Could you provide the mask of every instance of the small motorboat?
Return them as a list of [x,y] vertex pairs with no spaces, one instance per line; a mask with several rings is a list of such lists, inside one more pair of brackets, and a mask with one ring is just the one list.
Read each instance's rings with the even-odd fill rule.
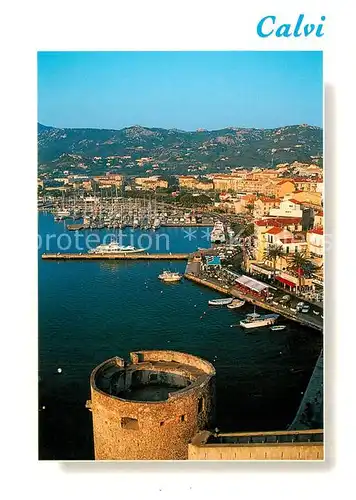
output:
[[182,275],[177,272],[164,271],[157,277],[161,280],[165,282],[178,282],[182,279]]
[[313,312],[315,315],[319,315],[321,313],[319,311],[313,310]]
[[208,302],[209,305],[216,306],[222,306],[230,304],[233,300],[233,298],[224,298],[220,299],[216,299],[210,300]]
[[238,308],[242,307],[245,303],[245,300],[233,299],[232,302],[227,305],[227,308],[232,309]]
[[271,327],[270,326],[270,330],[274,331],[278,331],[283,330],[286,328],[286,325],[275,325]]

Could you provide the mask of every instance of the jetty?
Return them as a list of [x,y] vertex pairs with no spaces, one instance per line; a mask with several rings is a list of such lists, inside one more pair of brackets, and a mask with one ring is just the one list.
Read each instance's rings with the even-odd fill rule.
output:
[[189,255],[184,253],[163,253],[159,254],[147,253],[131,253],[109,254],[70,253],[45,253],[41,256],[43,260],[105,260],[175,260],[187,260]]
[[243,293],[234,286],[222,285],[215,283],[210,280],[204,279],[196,275],[189,272],[184,273],[185,278],[198,284],[215,290],[223,294],[235,297],[262,308],[284,316],[284,317],[300,324],[314,329],[319,331],[323,331],[323,322],[320,317],[311,318],[307,318],[304,316],[298,315],[287,309],[272,304],[259,299],[254,296],[253,297],[245,293]]

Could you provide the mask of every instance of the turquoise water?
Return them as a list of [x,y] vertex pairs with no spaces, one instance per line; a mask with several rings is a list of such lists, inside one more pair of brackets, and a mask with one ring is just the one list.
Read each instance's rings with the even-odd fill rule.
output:
[[[183,272],[186,262],[147,262],[139,261],[107,262],[103,261],[71,262],[43,261],[39,258],[39,373],[40,377],[39,402],[39,456],[43,459],[93,459],[91,414],[85,407],[86,400],[90,398],[89,377],[92,370],[97,364],[114,355],[127,357],[129,352],[140,349],[170,349],[184,351],[201,356],[214,364],[217,371],[217,425],[223,430],[282,430],[292,421],[320,351],[322,341],[321,334],[286,321],[288,329],[275,333],[264,327],[248,334],[235,325],[241,317],[253,310],[249,305],[237,310],[208,308],[207,301],[220,296],[216,292],[199,286],[186,280],[178,284],[164,284],[157,279],[158,273],[167,268]],[[182,228],[162,228],[156,233],[169,235],[169,252],[188,252],[210,245],[201,229],[193,237],[188,238]],[[43,238],[45,234],[62,234],[64,223],[55,223],[51,215],[39,214],[39,232]],[[101,238],[112,230],[98,230],[84,232],[98,234]],[[55,238],[49,251],[57,251]],[[135,231],[137,239],[141,231]],[[75,238],[72,231],[68,237]]]

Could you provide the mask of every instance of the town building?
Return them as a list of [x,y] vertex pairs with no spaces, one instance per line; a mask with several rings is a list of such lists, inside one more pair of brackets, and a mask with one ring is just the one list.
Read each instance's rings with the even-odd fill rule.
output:
[[214,189],[214,185],[212,181],[205,178],[199,178],[198,176],[190,175],[183,175],[178,177],[178,184],[181,189],[187,189],[205,191],[210,191]]
[[294,199],[298,202],[305,205],[306,206],[312,206],[321,207],[322,205],[322,194],[319,192],[301,191],[297,191],[292,194],[293,199]]
[[300,177],[294,177],[293,180],[297,190],[315,192],[319,189],[322,184],[322,179],[318,178]]
[[282,201],[280,201],[278,208],[271,208],[269,212],[269,216],[284,217],[291,217],[295,218],[296,217],[301,218],[303,213],[301,207],[299,203],[296,199],[290,197],[290,195],[286,195]]
[[273,198],[262,197],[257,199],[254,203],[254,209],[253,213],[254,217],[261,218],[261,217],[269,215],[273,209],[275,207],[279,206],[280,201],[279,199]]
[[296,186],[292,179],[285,179],[278,182],[277,183],[275,187],[275,196],[279,198],[282,198],[286,195],[292,193],[296,190]]
[[323,210],[316,210],[314,214],[314,228],[319,228],[324,226],[324,214]]
[[139,177],[135,178],[134,182],[136,187],[146,190],[155,190],[158,188],[167,188],[168,186],[168,181],[163,179],[159,176],[151,176],[149,177]]
[[323,258],[324,252],[324,233],[322,227],[317,227],[307,232],[307,236],[306,236],[308,248],[308,252],[311,257]]
[[302,237],[298,237],[290,231],[286,229],[282,229],[279,227],[273,227],[264,233],[265,245],[265,249],[267,249],[269,245],[276,245],[281,247],[283,251],[286,255],[296,253],[296,252],[303,253],[307,248],[307,243]]
[[97,176],[93,177],[93,181],[97,184],[99,188],[102,187],[121,187],[123,183],[123,179],[122,175],[118,174],[111,174],[109,173],[104,176]]

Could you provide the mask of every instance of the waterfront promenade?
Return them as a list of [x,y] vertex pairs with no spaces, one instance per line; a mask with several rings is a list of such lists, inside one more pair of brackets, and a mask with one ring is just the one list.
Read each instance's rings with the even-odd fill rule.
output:
[[288,319],[297,322],[302,325],[307,326],[316,330],[321,331],[323,330],[323,319],[319,316],[312,317],[299,314],[295,314],[291,311],[279,305],[275,305],[258,298],[247,293],[243,293],[234,286],[223,285],[216,283],[210,279],[208,280],[186,272],[184,276],[187,279],[204,286],[208,287],[226,295],[232,296],[246,301],[252,304],[281,315]]
[[76,253],[46,253],[42,255],[42,260],[187,260],[189,255],[185,253],[166,253],[158,254],[142,253],[102,254]]

